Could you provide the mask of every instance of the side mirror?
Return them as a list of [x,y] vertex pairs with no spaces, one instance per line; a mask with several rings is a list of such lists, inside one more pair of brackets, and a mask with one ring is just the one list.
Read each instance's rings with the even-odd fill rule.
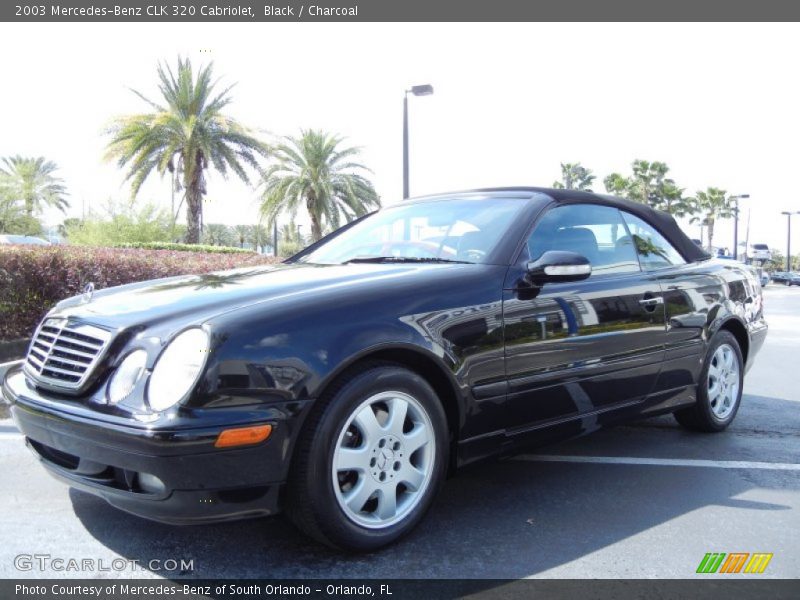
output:
[[550,282],[570,282],[583,280],[589,277],[592,271],[590,262],[586,257],[576,253],[567,251],[547,251],[538,260],[527,263],[528,279],[533,285],[540,285]]

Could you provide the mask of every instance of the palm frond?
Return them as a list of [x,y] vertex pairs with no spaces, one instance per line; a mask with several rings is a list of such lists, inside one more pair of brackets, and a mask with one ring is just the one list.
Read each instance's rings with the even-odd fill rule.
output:
[[262,172],[262,212],[272,219],[282,212],[294,215],[301,205],[307,210],[312,221],[312,237],[317,240],[324,226],[328,228],[338,228],[343,220],[350,221],[380,205],[380,200],[371,182],[359,172],[371,173],[367,167],[353,159],[360,155],[360,147],[341,147],[343,138],[317,130],[301,130],[300,136],[286,136],[270,150],[275,162]]
[[54,175],[59,167],[53,162],[47,160],[43,157],[24,157],[19,155],[2,158],[4,168],[0,168],[0,177],[2,177],[4,194],[21,203],[24,211],[29,217],[35,212],[40,212],[45,205],[53,207],[63,211],[69,206],[67,199],[68,193],[62,179]]
[[[158,88],[163,100],[163,104],[152,101],[136,90],[131,90],[156,112],[116,118],[105,130],[110,137],[106,147],[106,160],[115,160],[120,167],[126,169],[126,180],[131,181],[131,195],[135,198],[145,180],[154,172],[164,175],[167,170],[179,173],[183,178],[182,186],[195,205],[205,194],[205,171],[211,167],[226,177],[231,171],[245,183],[249,183],[248,167],[260,173],[258,158],[268,155],[267,146],[245,127],[221,112],[233,101],[230,93],[234,85],[229,85],[217,93],[218,80],[213,79],[213,62],[195,70],[190,60],[178,57],[176,70],[164,62],[157,65]],[[199,222],[189,227],[189,235],[198,238]]]

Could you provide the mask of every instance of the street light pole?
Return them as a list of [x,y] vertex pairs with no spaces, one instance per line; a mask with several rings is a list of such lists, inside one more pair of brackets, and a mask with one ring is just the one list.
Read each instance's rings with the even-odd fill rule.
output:
[[433,87],[428,84],[413,86],[409,89],[405,90],[403,104],[403,199],[407,199],[410,195],[409,184],[409,139],[408,116],[408,94],[410,93],[416,96],[423,96],[433,94]]
[[403,104],[403,199],[407,199],[409,196],[409,143],[408,120],[408,91],[406,91],[404,95]]
[[786,267],[786,273],[791,272],[791,219],[792,215],[796,214],[800,214],[800,211],[790,212],[792,211],[782,211],[781,215],[782,214],[787,216],[787,244]]
[[735,200],[734,219],[734,231],[733,252],[733,256],[734,260],[738,260],[738,232],[739,210],[739,199],[747,199],[750,197],[749,194],[739,194],[731,197]]

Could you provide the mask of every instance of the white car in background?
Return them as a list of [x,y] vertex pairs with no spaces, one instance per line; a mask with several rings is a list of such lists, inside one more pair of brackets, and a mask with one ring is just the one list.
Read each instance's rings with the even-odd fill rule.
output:
[[754,243],[750,245],[749,254],[749,258],[753,260],[765,261],[769,261],[773,258],[770,250],[767,244],[759,243]]

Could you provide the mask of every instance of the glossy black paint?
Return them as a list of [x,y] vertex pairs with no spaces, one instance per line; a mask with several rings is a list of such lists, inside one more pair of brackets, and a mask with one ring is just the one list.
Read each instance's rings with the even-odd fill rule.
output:
[[[647,274],[629,274],[592,278],[582,282],[546,285],[535,298],[527,298],[526,289],[516,288],[512,272],[504,300],[504,311],[507,376],[509,380],[509,395],[506,400],[511,428],[522,428],[551,420],[607,409],[641,400],[649,393],[662,362],[664,350],[664,305],[649,310],[638,304],[641,299],[659,294],[658,284]],[[585,382],[576,384],[576,376]]]
[[[101,495],[120,508],[167,522],[188,522],[275,513],[280,505],[280,489],[290,469],[293,445],[310,409],[330,383],[363,361],[377,358],[402,363],[427,377],[443,401],[451,430],[455,466],[527,444],[538,444],[581,434],[637,416],[667,412],[691,403],[707,341],[722,326],[738,336],[749,367],[766,334],[759,282],[745,266],[708,260],[656,271],[596,276],[580,281],[531,285],[524,241],[540,215],[562,202],[614,203],[591,194],[525,189],[475,192],[485,196],[518,197],[525,205],[524,217],[515,222],[488,264],[373,264],[313,265],[290,261],[280,265],[148,282],[99,291],[88,305],[76,297],[60,303],[51,314],[108,328],[116,333],[113,348],[78,395],[59,395],[36,388],[18,369],[9,372],[2,387],[16,421],[47,468],[76,487]],[[146,349],[151,369],[164,345],[185,328],[200,325],[210,333],[212,341],[205,371],[187,402],[163,413],[151,413],[143,400],[147,374],[130,398],[113,407],[103,403],[109,374],[132,349]],[[54,460],[60,452],[125,472],[155,473],[166,483],[166,496],[153,499],[120,484],[94,480]],[[259,446],[233,450],[216,450],[212,442],[225,427],[262,423],[273,425],[271,438]]]

